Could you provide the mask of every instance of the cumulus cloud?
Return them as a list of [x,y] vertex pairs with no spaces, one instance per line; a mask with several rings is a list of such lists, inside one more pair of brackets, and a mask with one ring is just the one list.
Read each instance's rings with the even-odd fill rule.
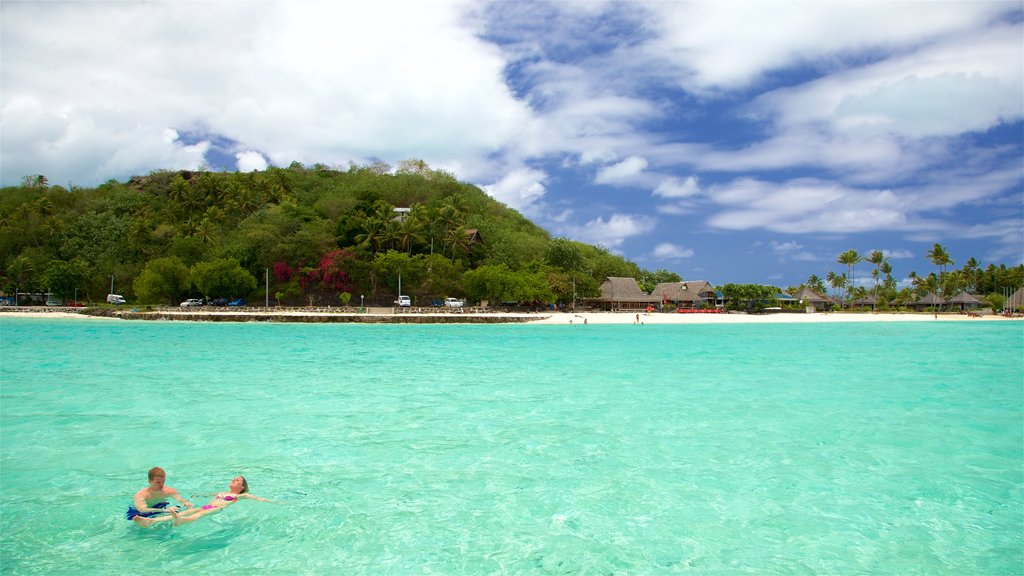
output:
[[607,219],[599,217],[587,222],[584,226],[567,229],[568,235],[581,241],[600,245],[610,248],[619,248],[626,239],[649,232],[656,226],[656,220],[650,217],[642,215],[615,213]]
[[[46,173],[55,181],[70,179],[85,184],[157,168],[201,165],[202,148],[163,140],[165,129],[214,134],[238,143],[238,152],[260,149],[273,164],[286,165],[292,161],[337,163],[352,158],[380,157],[391,161],[414,157],[439,162],[453,159],[478,160],[500,149],[530,121],[531,111],[511,93],[503,78],[504,61],[495,47],[481,40],[461,21],[461,2],[336,4],[301,2],[244,3],[4,3],[3,89],[2,100],[4,180],[17,173]],[[387,26],[367,26],[372,22],[387,22]]]
[[539,170],[524,167],[509,171],[497,182],[481,187],[492,197],[515,209],[522,211],[527,210],[544,196],[545,192],[544,180],[548,177],[546,173]]
[[884,229],[901,228],[908,226],[907,207],[890,190],[859,190],[835,183],[813,179],[802,179],[781,183],[744,178],[722,186],[715,187],[708,192],[714,201],[727,208],[709,219],[709,224],[717,228],[736,230],[761,229],[790,233],[829,232],[845,233]]
[[268,167],[268,163],[266,159],[260,152],[254,151],[244,151],[236,154],[237,164],[237,169],[242,172],[263,171]]
[[662,181],[655,189],[653,193],[654,195],[666,198],[686,198],[699,194],[700,190],[698,178],[694,176],[689,176],[684,179],[675,177],[669,177]]
[[812,262],[822,259],[808,251],[804,250],[804,246],[796,241],[779,242],[774,240],[769,242],[769,246],[775,256],[782,260],[791,260],[795,261]]
[[673,3],[656,3],[649,7],[652,13],[649,25],[660,32],[647,44],[646,49],[677,65],[680,83],[696,91],[744,88],[763,79],[769,72],[786,68],[796,63],[832,67],[845,56],[910,47],[989,22],[1009,8],[1005,3],[936,3],[923,12],[917,4],[849,2],[788,3],[750,1],[746,2],[697,2],[679,6]]
[[694,249],[687,248],[670,243],[661,243],[654,247],[652,255],[656,258],[670,260],[677,260],[694,257]]
[[648,167],[648,162],[644,158],[637,156],[632,156],[620,162],[600,169],[594,179],[594,182],[600,184],[612,184],[628,182],[644,171]]

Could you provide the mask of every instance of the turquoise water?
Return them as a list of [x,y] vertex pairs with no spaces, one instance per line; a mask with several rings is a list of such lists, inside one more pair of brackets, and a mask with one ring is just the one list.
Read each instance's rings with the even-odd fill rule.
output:
[[[0,564],[3,574],[157,572],[440,574],[1021,574],[1024,559],[1024,324],[991,322],[645,326],[208,324],[0,318]],[[200,503],[239,473],[248,478],[252,492],[276,503],[244,501],[191,525],[140,529],[122,516],[134,492],[145,485],[147,468],[159,465],[169,471],[168,483]]]

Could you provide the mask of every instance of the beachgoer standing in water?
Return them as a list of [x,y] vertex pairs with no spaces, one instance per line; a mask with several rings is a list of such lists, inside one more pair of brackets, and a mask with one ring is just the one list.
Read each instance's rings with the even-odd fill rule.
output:
[[[193,522],[206,515],[217,513],[229,506],[241,498],[246,498],[264,502],[272,502],[272,501],[248,493],[248,485],[246,479],[242,476],[238,476],[229,483],[229,491],[216,494],[210,503],[199,508],[194,508],[179,513],[175,510],[170,511],[174,518],[174,526],[186,523]],[[160,521],[167,519],[162,517]]]
[[167,497],[173,498],[189,508],[193,506],[191,502],[181,497],[176,489],[164,485],[166,478],[166,473],[160,466],[149,469],[148,475],[149,485],[138,491],[135,495],[133,503],[126,513],[126,518],[141,526],[146,527],[163,520],[170,520],[171,516],[166,515],[173,510],[167,507],[169,503]]

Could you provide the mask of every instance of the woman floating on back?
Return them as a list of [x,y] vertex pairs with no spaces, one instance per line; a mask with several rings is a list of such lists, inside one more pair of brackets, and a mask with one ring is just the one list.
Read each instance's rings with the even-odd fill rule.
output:
[[169,510],[174,519],[175,526],[196,521],[204,516],[217,513],[242,498],[251,499],[264,502],[272,501],[248,493],[248,485],[246,479],[242,476],[238,476],[229,482],[229,491],[217,493],[209,503],[199,508],[191,508],[183,511]]

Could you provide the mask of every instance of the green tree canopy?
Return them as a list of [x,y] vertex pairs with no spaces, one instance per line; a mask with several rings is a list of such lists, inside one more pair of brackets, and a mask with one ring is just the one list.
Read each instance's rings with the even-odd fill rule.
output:
[[195,264],[191,270],[191,279],[193,283],[205,297],[234,297],[247,295],[255,289],[256,285],[255,277],[239,265],[238,261],[231,259],[216,259]]
[[186,294],[190,285],[190,271],[176,255],[152,260],[148,262],[141,273],[136,278],[133,283],[133,287],[138,298],[147,303],[166,303],[173,304]]

